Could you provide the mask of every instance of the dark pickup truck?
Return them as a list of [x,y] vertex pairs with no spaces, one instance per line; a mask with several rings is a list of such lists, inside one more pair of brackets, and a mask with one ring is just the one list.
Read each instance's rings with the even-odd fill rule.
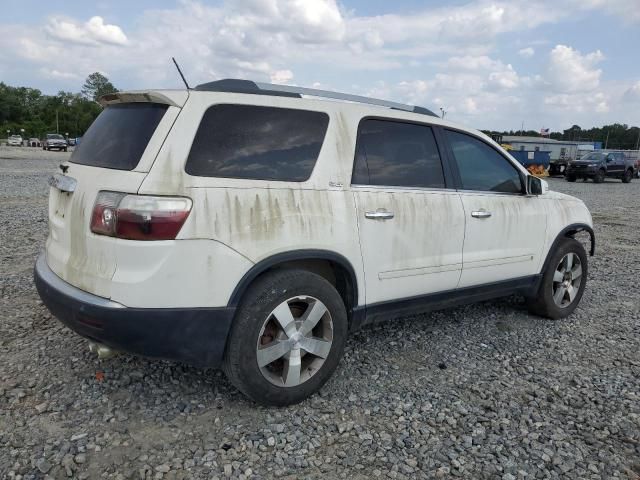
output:
[[595,183],[603,183],[606,177],[620,179],[625,183],[629,183],[635,174],[635,166],[632,160],[626,158],[623,152],[612,152],[608,153],[600,152],[591,152],[579,159],[568,163],[565,179],[570,182],[575,182],[577,178],[592,178]]

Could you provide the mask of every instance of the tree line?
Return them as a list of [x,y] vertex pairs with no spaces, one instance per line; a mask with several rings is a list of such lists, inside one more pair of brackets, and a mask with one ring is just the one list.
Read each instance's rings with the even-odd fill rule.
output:
[[[582,129],[579,125],[575,125],[561,132],[551,132],[549,138],[560,141],[595,142],[602,142],[603,148],[613,149],[636,150],[640,149],[640,127],[634,126],[630,126],[626,124],[616,123],[599,127],[594,127],[587,129]],[[502,136],[524,136],[541,137],[540,132],[532,130],[524,131],[506,131],[500,132],[483,130],[484,133],[495,138]]]
[[110,93],[118,90],[102,73],[96,72],[88,76],[82,88],[80,93],[76,93],[61,91],[54,95],[46,95],[37,89],[26,87],[12,87],[0,81],[0,135],[7,135],[19,134],[26,138],[42,138],[48,133],[58,133],[72,137],[81,137],[102,110],[101,106],[97,101],[103,94]]

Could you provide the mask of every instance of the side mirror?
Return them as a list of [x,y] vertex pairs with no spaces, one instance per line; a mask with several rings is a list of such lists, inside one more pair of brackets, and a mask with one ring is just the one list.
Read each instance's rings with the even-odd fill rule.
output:
[[532,195],[543,195],[549,191],[548,183],[546,181],[531,175],[527,175],[527,194]]

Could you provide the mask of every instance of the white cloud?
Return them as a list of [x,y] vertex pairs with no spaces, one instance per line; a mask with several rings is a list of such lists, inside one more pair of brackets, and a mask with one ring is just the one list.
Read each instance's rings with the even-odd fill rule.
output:
[[605,11],[606,13],[618,16],[623,19],[627,23],[640,23],[640,5],[638,4],[638,0],[574,0],[579,8],[594,9],[600,9]]
[[127,44],[127,37],[118,25],[105,24],[103,18],[99,16],[94,16],[83,24],[78,23],[74,21],[56,17],[50,18],[48,23],[45,27],[45,31],[52,37],[62,41],[88,45],[104,44],[123,45]]
[[289,70],[278,70],[270,74],[270,82],[277,84],[286,84],[290,82],[293,78],[293,73]]
[[77,74],[70,72],[62,71],[55,69],[40,68],[40,73],[44,76],[48,78],[68,80],[78,80],[81,78]]
[[489,77],[489,81],[491,85],[499,88],[512,89],[518,86],[520,80],[517,73],[514,70],[510,64],[499,71],[495,71],[490,73]]
[[608,96],[602,92],[595,92],[586,94],[582,93],[564,94],[557,94],[548,96],[544,98],[544,104],[548,106],[555,107],[560,109],[579,113],[588,112],[605,113],[610,110]]
[[518,53],[522,58],[531,58],[535,53],[535,49],[531,47],[527,47],[519,50]]
[[624,99],[629,102],[639,102],[640,104],[640,80],[626,90],[624,94]]
[[547,74],[548,80],[552,89],[559,93],[582,92],[587,92],[595,89],[599,86],[602,70],[594,68],[596,64],[603,60],[604,56],[600,50],[584,55],[568,46],[562,45],[558,45],[551,51]]

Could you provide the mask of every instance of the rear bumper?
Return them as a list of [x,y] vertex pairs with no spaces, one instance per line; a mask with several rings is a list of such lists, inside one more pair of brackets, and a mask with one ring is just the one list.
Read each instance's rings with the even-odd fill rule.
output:
[[129,308],[105,298],[96,296],[72,286],[57,276],[47,265],[45,254],[41,254],[37,259],[34,272],[35,285],[42,300],[49,310],[64,324],[80,335],[115,349],[145,356],[181,361],[194,365],[217,367],[221,365],[227,337],[236,308],[223,307],[217,308]]

